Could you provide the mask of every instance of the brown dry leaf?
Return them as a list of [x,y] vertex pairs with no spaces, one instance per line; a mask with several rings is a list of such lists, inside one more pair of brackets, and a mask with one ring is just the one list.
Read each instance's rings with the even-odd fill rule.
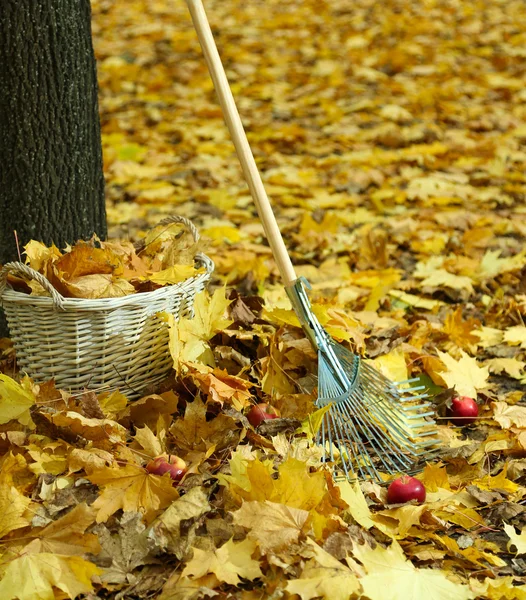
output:
[[92,299],[103,298],[117,298],[135,293],[135,287],[125,279],[106,274],[93,274],[75,278],[64,283],[64,291],[63,295],[67,297]]
[[149,538],[155,541],[156,545],[163,550],[174,554],[180,559],[186,556],[196,536],[193,529],[187,529],[186,535],[182,530],[181,525],[183,521],[187,523],[200,517],[212,509],[208,499],[208,495],[202,487],[193,487],[183,496],[173,502],[167,509],[151,526]]
[[480,338],[475,335],[475,331],[480,327],[480,322],[475,319],[468,319],[464,320],[462,316],[462,308],[458,307],[453,313],[449,313],[446,317],[443,330],[457,346],[465,350],[469,350],[474,348]]
[[90,481],[101,488],[102,492],[92,506],[98,510],[96,520],[99,524],[104,522],[119,509],[128,512],[142,512],[147,523],[152,521],[160,510],[164,509],[173,501],[177,499],[179,495],[169,475],[161,476],[149,474],[144,468],[135,465],[129,464],[124,466],[115,468],[111,467],[106,467],[88,476]]
[[152,544],[148,537],[148,532],[142,520],[142,513],[125,512],[119,521],[119,528],[114,535],[104,524],[97,525],[95,529],[102,550],[98,558],[99,564],[111,560],[111,566],[105,568],[101,578],[105,584],[125,584],[135,579],[133,572],[136,568],[153,561],[149,556]]
[[110,449],[113,445],[122,443],[126,440],[127,432],[125,428],[117,422],[107,419],[103,419],[87,418],[80,414],[72,411],[68,411],[64,413],[58,413],[50,417],[50,421],[56,426],[66,428],[74,434],[82,437],[105,449]]
[[87,475],[91,474],[106,466],[110,466],[114,463],[115,459],[111,453],[99,448],[92,447],[83,449],[76,448],[72,449],[68,456],[68,467],[70,472],[73,473],[82,470],[84,470]]
[[214,369],[203,367],[199,365],[188,365],[189,369],[189,374],[200,390],[210,398],[213,402],[218,402],[222,405],[225,403],[231,404],[236,410],[241,411],[249,405],[252,395],[249,391],[251,384],[249,381],[229,374],[224,370],[218,368]]
[[226,447],[239,439],[239,430],[234,420],[221,413],[210,420],[206,420],[206,406],[197,396],[193,401],[188,403],[185,412],[184,418],[177,419],[169,431],[177,448],[185,452],[196,451],[205,452],[213,446],[218,449]]
[[159,415],[170,415],[176,413],[178,409],[179,398],[172,390],[159,395],[155,394],[146,396],[128,405],[129,414],[132,421],[136,426],[142,426],[146,425],[154,431]]

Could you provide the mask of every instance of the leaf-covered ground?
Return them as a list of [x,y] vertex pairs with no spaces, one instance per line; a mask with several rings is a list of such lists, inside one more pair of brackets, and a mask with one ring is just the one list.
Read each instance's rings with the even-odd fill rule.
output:
[[[312,281],[314,309],[329,333],[396,380],[418,375],[429,387],[437,407],[444,453],[417,474],[428,490],[425,504],[387,505],[385,486],[334,482],[315,445],[295,430],[314,409],[316,358],[290,310],[227,133],[184,1],[93,0],[93,31],[98,60],[109,221],[112,236],[137,240],[162,217],[176,213],[193,219],[208,242],[207,252],[217,264],[209,298],[198,299],[199,325],[184,321],[171,343],[177,371],[159,388],[131,403],[122,393],[69,395],[50,384],[15,383],[5,376],[0,382],[0,443],[3,456],[0,476],[1,598],[26,600],[59,598],[260,599],[468,599],[510,600],[526,598],[526,397],[524,391],[526,356],[526,24],[523,1],[469,0],[331,0],[207,0],[206,7],[250,140],[297,271]],[[180,487],[144,469],[150,458],[166,452],[184,457],[190,468]],[[445,418],[446,405],[454,393],[477,398],[480,414],[475,424],[457,428]],[[244,417],[250,404],[269,401],[283,416],[255,430]],[[13,376],[13,353],[3,342],[3,372]]]

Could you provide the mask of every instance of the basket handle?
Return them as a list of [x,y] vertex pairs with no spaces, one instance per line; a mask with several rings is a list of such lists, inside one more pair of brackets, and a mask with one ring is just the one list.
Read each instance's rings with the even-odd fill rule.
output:
[[[199,241],[200,237],[198,230],[191,220],[185,217],[174,215],[164,218],[153,227],[173,224],[175,223],[184,225],[192,235],[193,238],[196,243]],[[198,264],[203,267],[208,275],[211,275],[214,270],[214,263],[208,256],[200,252],[195,255],[195,259]]]
[[0,272],[0,299],[2,296],[7,284],[7,279],[9,274],[17,275],[28,279],[32,279],[38,282],[52,297],[54,308],[58,310],[64,310],[64,297],[56,290],[45,276],[21,262],[7,262]]

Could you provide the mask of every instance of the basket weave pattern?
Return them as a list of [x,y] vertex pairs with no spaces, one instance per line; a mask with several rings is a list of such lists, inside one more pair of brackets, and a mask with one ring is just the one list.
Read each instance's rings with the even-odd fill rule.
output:
[[[20,263],[7,263],[0,274],[0,297],[16,352],[18,366],[38,383],[54,378],[58,388],[76,391],[87,388],[110,392],[119,388],[130,397],[137,397],[145,386],[157,383],[169,373],[172,363],[168,345],[168,329],[156,314],[160,312],[172,313],[177,318],[193,316],[193,304],[196,293],[204,289],[214,268],[213,261],[200,252],[195,258],[196,268],[204,267],[206,271],[177,284],[164,287],[151,292],[139,293],[117,298],[85,299],[62,297],[41,274]],[[51,297],[31,296],[5,287],[8,273],[36,279],[50,292]],[[169,217],[159,224],[181,223],[188,227],[197,242],[199,236],[193,224],[183,217]]]

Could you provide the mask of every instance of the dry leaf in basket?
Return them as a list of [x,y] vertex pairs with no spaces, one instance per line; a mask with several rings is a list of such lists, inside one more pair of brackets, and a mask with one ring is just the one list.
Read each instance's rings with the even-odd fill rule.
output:
[[[63,254],[56,246],[47,247],[42,243],[32,240],[25,246],[26,260],[30,267],[42,273],[62,296],[67,297],[95,299],[100,298],[115,298],[139,292],[150,291],[166,285],[176,284],[203,271],[194,269],[194,256],[199,250],[191,235],[176,224],[168,226],[158,226],[151,231],[137,248],[130,241],[118,241],[102,242],[95,237],[88,242],[80,241],[66,249]],[[28,291],[28,285],[33,295],[48,295],[37,282],[32,281],[25,285],[17,285],[18,291]]]

